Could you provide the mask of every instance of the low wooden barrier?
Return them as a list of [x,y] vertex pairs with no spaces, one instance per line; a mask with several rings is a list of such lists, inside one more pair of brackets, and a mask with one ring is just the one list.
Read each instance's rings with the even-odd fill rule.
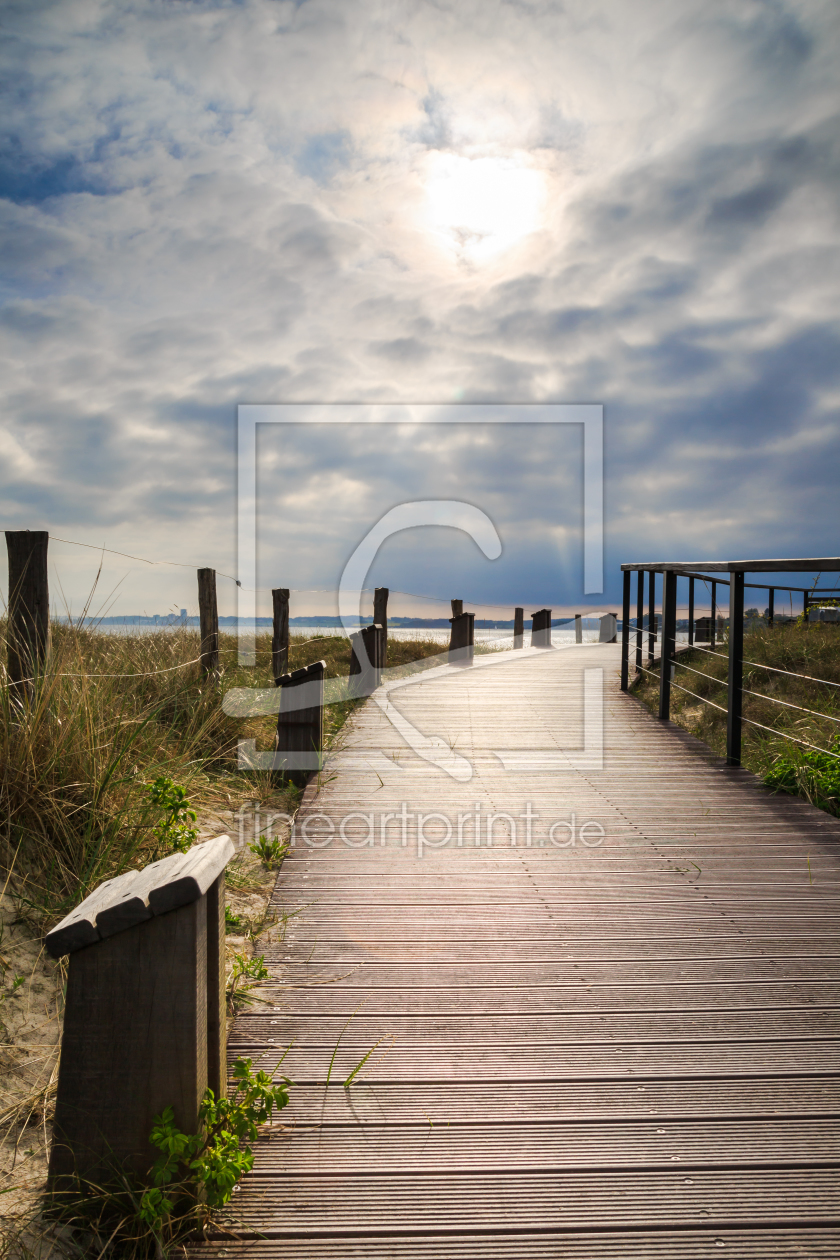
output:
[[275,684],[282,689],[275,742],[277,768],[294,782],[305,783],[311,773],[320,769],[323,749],[323,722],[325,661],[321,660],[279,677]]
[[385,664],[386,646],[386,631],[382,625],[374,623],[351,635],[351,659],[349,671],[351,695],[358,697],[370,695],[381,684],[381,671]]
[[532,614],[531,647],[539,647],[548,648],[552,647],[551,638],[551,623],[552,609],[542,609]]
[[600,616],[599,642],[604,643],[612,643],[616,642],[617,636],[617,619],[614,613],[608,613]]
[[49,1180],[53,1188],[74,1173],[93,1179],[116,1162],[145,1175],[158,1152],[148,1144],[154,1117],[172,1105],[177,1125],[185,1132],[197,1132],[199,1105],[208,1086],[220,1097],[226,1089],[226,1047],[224,953],[225,869],[235,845],[224,835],[103,883],[46,936],[46,949],[55,959],[69,954],[67,989]]
[[[475,614],[461,612],[456,613],[449,619],[451,628],[450,634],[449,657],[450,664],[467,665],[472,665],[474,658],[474,630]],[[456,604],[462,605],[462,601],[452,600],[453,610]]]

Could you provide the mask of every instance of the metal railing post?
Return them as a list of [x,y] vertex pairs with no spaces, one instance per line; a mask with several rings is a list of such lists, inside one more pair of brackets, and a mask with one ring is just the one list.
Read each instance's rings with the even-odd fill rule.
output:
[[637,577],[636,644],[636,650],[635,665],[637,674],[641,672],[642,660],[642,648],[643,636],[642,629],[644,614],[644,570],[638,570]]
[[670,716],[670,693],[671,671],[675,649],[677,574],[670,570],[663,573],[662,618],[660,648],[660,681],[659,718],[667,721]]
[[630,596],[631,590],[631,574],[629,570],[624,572],[623,578],[622,629],[621,641],[622,645],[621,652],[621,689],[627,692],[629,683]]
[[741,736],[743,661],[744,615],[744,596],[745,576],[744,572],[730,572],[730,608],[727,729],[727,766],[741,766]]

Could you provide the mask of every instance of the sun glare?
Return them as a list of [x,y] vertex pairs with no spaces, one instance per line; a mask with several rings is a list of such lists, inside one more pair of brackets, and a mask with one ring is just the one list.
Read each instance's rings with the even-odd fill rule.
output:
[[434,159],[426,184],[427,208],[432,226],[446,237],[449,243],[475,259],[490,257],[510,247],[539,226],[545,197],[544,177],[542,172],[523,165],[514,159],[488,158],[470,159],[453,155],[440,154]]

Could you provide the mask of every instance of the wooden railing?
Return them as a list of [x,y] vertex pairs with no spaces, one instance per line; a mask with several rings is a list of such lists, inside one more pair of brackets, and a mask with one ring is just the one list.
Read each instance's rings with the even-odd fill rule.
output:
[[[695,646],[695,581],[711,582],[711,651],[715,651],[715,603],[717,586],[727,586],[729,590],[726,760],[728,765],[740,766],[742,740],[744,608],[746,589],[763,589],[769,592],[769,622],[774,623],[774,595],[779,589],[803,595],[803,611],[807,617],[808,607],[826,593],[817,589],[747,581],[746,576],[764,573],[819,573],[840,571],[840,557],[817,558],[701,562],[652,562],[623,564],[621,687],[626,692],[630,685],[630,635],[635,638],[635,663],[637,675],[648,672],[655,658],[655,641],[659,639],[659,718],[669,721],[671,689],[677,654],[677,583],[680,578],[688,579],[688,646]],[[636,626],[631,625],[631,574],[637,572]],[[661,630],[656,632],[656,576],[661,578]],[[648,613],[645,625],[644,574],[648,575]],[[642,665],[643,640],[648,637],[648,668]]]

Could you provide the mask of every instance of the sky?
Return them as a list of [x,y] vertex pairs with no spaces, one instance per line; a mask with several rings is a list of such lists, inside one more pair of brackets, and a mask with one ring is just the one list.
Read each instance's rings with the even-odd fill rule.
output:
[[[489,561],[466,536],[443,528],[411,531],[384,544],[368,581],[418,595],[569,609],[616,605],[622,561],[836,555],[840,368],[838,188],[840,9],[830,1],[552,0],[148,0],[6,0],[0,10],[1,480],[4,529],[49,529],[53,603],[78,612],[101,571],[91,606],[119,614],[196,606],[194,566],[218,569],[220,611],[235,612],[238,404],[319,403],[469,405],[595,403],[604,405],[605,592],[586,595],[582,580],[581,431],[534,426],[286,426],[263,436],[258,449],[259,586],[292,588],[292,615],[334,611],[336,586],[349,555],[386,509],[413,499],[461,498],[489,513],[503,540],[502,558]],[[153,565],[95,550],[102,547],[159,562]],[[400,596],[407,613],[429,605]]]

